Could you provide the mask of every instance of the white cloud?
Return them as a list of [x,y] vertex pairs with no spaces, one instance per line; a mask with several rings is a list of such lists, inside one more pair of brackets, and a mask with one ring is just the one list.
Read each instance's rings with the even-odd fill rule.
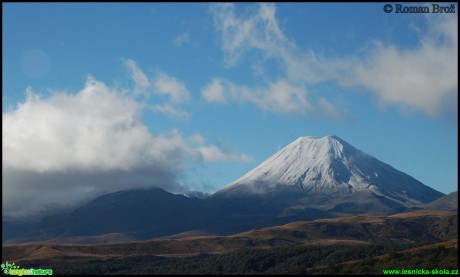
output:
[[205,138],[199,134],[197,133],[189,137],[189,139],[190,143],[195,144],[199,146],[201,146],[205,145]]
[[208,102],[225,103],[226,103],[226,98],[224,92],[224,88],[222,84],[220,79],[213,79],[213,81],[205,87],[202,90],[202,95],[204,99]]
[[336,66],[341,67],[341,72],[348,71],[336,77],[345,86],[364,86],[374,93],[383,104],[392,104],[405,105],[423,111],[432,116],[442,114],[446,104],[446,99],[457,104],[458,94],[458,52],[457,17],[444,17],[435,19],[430,17],[428,33],[422,34],[420,41],[420,46],[414,49],[402,49],[393,45],[385,46],[381,43],[376,43],[374,47],[368,50],[367,55],[361,59],[343,60],[337,61]]
[[164,104],[162,105],[154,105],[151,109],[155,112],[161,113],[172,117],[188,117],[189,115],[189,113],[180,109],[176,108],[169,104]]
[[[276,18],[276,7],[272,4],[260,4],[258,11],[247,16],[236,15],[234,4],[214,4],[211,9],[214,19],[215,26],[221,36],[222,48],[227,66],[235,66],[244,54],[251,51],[261,51],[266,58],[273,58],[281,62],[280,67],[284,68],[285,76],[280,76],[277,81],[265,80],[265,84],[258,87],[250,87],[236,84],[230,81],[224,81],[217,78],[202,90],[202,96],[207,102],[226,103],[230,101],[237,102],[249,102],[259,106],[262,110],[271,112],[312,116],[320,115],[328,117],[342,115],[322,96],[319,104],[313,103],[307,96],[307,89],[304,80],[306,74],[318,80],[319,76],[315,69],[303,70],[298,74],[299,68],[304,67],[313,56],[307,55],[298,56],[299,52],[296,48],[294,43],[290,42],[283,33]],[[257,75],[261,75],[264,71],[262,65],[258,62],[251,65]]]
[[[305,109],[312,100],[293,92],[292,88],[300,88],[306,89],[309,85],[326,81],[337,81],[340,86],[349,87],[363,87],[376,96],[382,104],[413,108],[434,116],[441,114],[447,109],[456,111],[458,108],[456,104],[452,107],[452,102],[458,103],[458,20],[456,16],[432,15],[425,17],[428,27],[425,33],[419,33],[423,29],[413,25],[408,27],[419,34],[419,46],[405,49],[392,44],[386,45],[379,41],[370,42],[359,54],[343,57],[328,57],[316,54],[312,49],[299,49],[294,41],[285,36],[276,17],[276,8],[274,4],[259,4],[258,10],[239,14],[233,4],[213,4],[211,11],[214,21],[214,25],[220,36],[224,60],[227,66],[236,66],[243,56],[255,51],[263,56],[262,60],[257,60],[251,65],[257,76],[263,73],[263,63],[271,58],[276,61],[282,73],[276,79],[284,81],[282,85],[279,80],[275,83],[291,88],[285,95],[275,92],[275,85],[266,80],[268,92],[262,94],[259,89],[245,90],[249,93],[256,93],[252,96],[248,95],[246,100],[264,95],[281,100],[284,104],[277,105],[268,100],[253,100],[263,108],[274,112],[299,111],[304,110],[290,104],[289,99],[301,99]],[[319,96],[318,104],[327,110],[326,114],[344,115],[323,96]],[[206,94],[202,91],[202,96],[209,102],[222,103],[223,97],[214,97],[213,90],[209,89]]]
[[306,116],[319,115],[327,117],[338,117],[343,115],[335,109],[333,105],[324,98],[320,98],[317,102],[311,103],[307,97],[307,91],[305,87],[300,85],[296,86],[286,80],[279,80],[275,82],[269,82],[263,87],[251,87],[238,85],[228,80],[220,79],[214,79],[211,83],[202,90],[202,96],[205,101],[223,104],[234,103],[251,103],[259,107],[264,111],[268,111],[287,114],[306,115]]
[[201,156],[205,161],[232,161],[245,162],[249,162],[253,161],[253,157],[247,155],[243,153],[239,154],[234,153],[228,149],[232,147],[225,146],[225,144],[223,148],[221,144],[220,147],[214,145],[206,145],[204,137],[197,133],[188,138],[188,142],[192,145],[195,145]]
[[157,93],[169,95],[171,99],[171,101],[176,103],[189,101],[190,94],[185,85],[177,80],[176,78],[170,76],[163,72],[159,72],[156,76],[154,80],[154,88]]
[[221,39],[222,49],[227,66],[232,66],[236,65],[243,55],[252,51],[257,51],[265,56],[262,61],[257,61],[251,65],[256,75],[264,71],[262,65],[264,60],[271,59],[276,60],[284,75],[280,77],[287,80],[292,83],[316,83],[327,80],[328,76],[321,57],[318,57],[312,50],[302,51],[297,47],[296,43],[285,36],[276,17],[276,8],[274,4],[261,3],[257,12],[254,12],[248,15],[237,15],[234,4],[215,4],[211,9],[213,15],[215,28],[221,34]]
[[139,67],[135,61],[130,59],[125,59],[124,62],[125,66],[130,70],[131,76],[135,83],[137,90],[143,90],[147,89],[150,85],[150,81],[149,80],[145,74]]
[[93,169],[129,169],[142,159],[142,149],[149,140],[149,134],[146,128],[138,120],[140,113],[141,106],[131,99],[120,97],[117,93],[106,86],[90,77],[82,91],[75,95],[58,93],[43,101],[29,89],[26,101],[18,105],[17,109],[11,112],[3,113],[3,150],[4,164],[12,167],[37,171],[41,172],[73,168],[88,170]]
[[159,70],[158,69],[152,81],[150,80],[134,60],[128,59],[123,59],[124,65],[128,68],[130,75],[134,82],[134,86],[133,91],[134,95],[142,95],[147,96],[149,91],[157,95],[166,95],[169,97],[161,104],[156,104],[151,107],[153,111],[173,117],[185,117],[189,115],[188,113],[180,108],[179,104],[189,101],[190,97],[190,93],[184,84],[175,78]]
[[[187,189],[176,180],[184,173],[184,164],[189,162],[230,161],[245,161],[247,155],[221,151],[217,146],[204,144],[204,138],[198,139],[199,134],[195,134],[192,138],[185,138],[177,131],[153,135],[141,121],[142,110],[146,107],[132,98],[90,77],[82,90],[74,94],[57,92],[50,96],[41,98],[29,88],[27,92],[27,98],[13,110],[2,113],[3,189],[4,215],[19,215],[38,211],[48,205],[68,205],[99,194],[124,189],[147,186],[159,186],[172,191],[178,191]],[[203,142],[198,145],[190,141]]]
[[221,33],[221,41],[227,65],[231,66],[235,65],[244,53],[251,50],[262,50],[268,55],[276,55],[276,51],[283,46],[286,40],[281,30],[275,17],[276,7],[272,4],[260,4],[259,11],[248,16],[238,16],[235,12],[234,4],[226,3],[224,4],[215,4],[211,6],[211,11],[213,15],[215,28]]
[[190,43],[190,37],[188,32],[185,32],[181,34],[174,39],[173,42],[175,46],[179,47],[186,43]]
[[249,162],[253,161],[253,158],[245,154],[236,154],[232,153],[232,154],[225,153],[215,145],[210,145],[212,146],[203,146],[198,148],[198,150],[203,158],[204,160],[213,161],[230,161]]
[[280,80],[274,83],[269,82],[269,87],[265,89],[258,88],[251,90],[244,88],[243,91],[244,98],[257,104],[265,110],[272,110],[277,112],[302,114],[311,111],[312,107],[307,98],[306,88],[299,86],[294,86],[285,80]]

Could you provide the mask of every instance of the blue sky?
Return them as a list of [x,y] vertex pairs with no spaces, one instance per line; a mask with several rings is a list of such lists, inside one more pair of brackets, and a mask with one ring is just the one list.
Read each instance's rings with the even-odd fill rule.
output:
[[[160,184],[170,190],[192,189],[213,192],[238,178],[299,136],[336,135],[362,150],[444,193],[457,190],[458,167],[458,60],[457,5],[455,14],[399,14],[383,12],[383,4],[293,3],[286,4],[128,3],[97,4],[75,3],[3,3],[3,81],[2,85],[3,151],[4,191],[17,201],[25,196],[24,191],[34,192],[52,190],[62,205],[85,198],[62,195],[99,193],[126,188],[135,179],[140,184]],[[30,206],[48,205],[51,200],[45,198]],[[64,186],[49,182],[63,183],[71,175],[75,180]]]

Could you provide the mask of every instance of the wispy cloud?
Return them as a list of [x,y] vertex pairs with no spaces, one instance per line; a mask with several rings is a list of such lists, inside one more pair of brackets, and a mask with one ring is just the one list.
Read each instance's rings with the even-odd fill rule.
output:
[[132,78],[135,82],[136,92],[143,91],[144,91],[150,86],[150,82],[146,75],[145,74],[139,67],[135,61],[131,59],[123,59],[125,65],[128,69]]
[[167,99],[161,104],[153,105],[152,109],[156,112],[159,112],[169,116],[176,117],[188,116],[188,113],[180,108],[179,105],[190,100],[191,96],[185,84],[173,77],[159,70],[156,71],[156,72],[151,81],[134,60],[128,59],[123,59],[124,64],[127,68],[134,83],[133,93],[136,95],[150,95],[152,94],[160,96],[167,96]]
[[296,86],[284,79],[273,82],[268,81],[265,87],[253,87],[238,85],[228,80],[219,78],[214,78],[211,83],[203,88],[201,92],[203,97],[206,102],[219,104],[240,103],[250,103],[256,105],[264,111],[295,115],[331,117],[338,117],[342,116],[335,108],[332,104],[328,102],[325,98],[321,97],[312,104],[307,97],[307,90],[303,85]]
[[155,112],[161,113],[172,117],[188,117],[189,115],[189,113],[183,110],[178,109],[171,105],[166,103],[167,104],[160,105],[156,105],[152,106],[152,110]]
[[188,32],[185,32],[179,35],[173,40],[173,44],[178,47],[182,46],[183,44],[190,43],[190,36]]
[[211,83],[202,88],[202,97],[208,102],[222,103],[226,103],[227,101],[226,102],[225,90],[221,80],[219,79],[213,79]]
[[245,162],[249,162],[253,161],[253,158],[245,154],[225,153],[215,145],[210,145],[212,146],[203,146],[198,148],[198,150],[203,158],[204,160],[213,161],[232,161]]
[[330,63],[331,68],[336,69],[336,79],[344,86],[363,86],[376,95],[383,105],[395,104],[407,106],[424,112],[432,116],[441,115],[447,102],[457,103],[458,95],[458,22],[457,17],[444,16],[440,17],[431,17],[427,18],[428,27],[427,32],[420,34],[419,47],[408,49],[404,49],[395,45],[385,45],[380,42],[374,43],[367,51],[363,57],[344,58]]
[[185,85],[172,76],[170,76],[163,72],[159,72],[156,76],[153,82],[154,90],[155,88],[156,93],[170,96],[171,101],[175,103],[184,102],[188,101],[190,98],[190,94]]
[[230,151],[230,147],[219,145],[206,145],[205,140],[206,139],[197,133],[192,136],[188,138],[188,142],[196,147],[196,148],[200,153],[202,157],[206,161],[228,161],[249,162],[253,162],[253,157],[247,155],[243,153],[238,154],[231,150]]
[[[237,84],[233,81],[216,78],[202,90],[202,97],[208,102],[220,103],[239,102],[243,103],[248,102],[254,104],[265,111],[279,113],[294,114],[306,116],[317,116],[336,117],[341,114],[325,97],[319,97],[314,101],[309,98],[306,83],[303,78],[299,80],[296,71],[292,68],[299,67],[298,57],[299,52],[296,47],[283,33],[276,18],[276,7],[272,4],[260,4],[257,12],[246,15],[238,15],[233,4],[214,4],[211,9],[216,29],[220,35],[225,64],[229,67],[236,66],[242,57],[252,51],[258,51],[262,53],[265,59],[273,59],[277,60],[284,73],[274,80],[264,79],[264,84],[257,87],[251,87]],[[264,72],[262,62],[258,61],[251,65],[257,76]]]
[[276,10],[274,4],[260,4],[258,12],[247,15],[238,15],[234,5],[230,3],[223,4],[215,4],[211,6],[211,10],[214,21],[214,26],[221,36],[221,44],[227,66],[235,66],[243,54],[252,50],[262,50],[267,55],[276,55],[276,51],[283,47],[287,41],[279,26],[275,16]]
[[[382,105],[394,105],[422,111],[431,116],[441,115],[446,109],[458,111],[457,105],[451,106],[458,100],[458,19],[454,16],[435,16],[425,17],[428,27],[424,33],[414,26],[410,28],[419,34],[419,43],[416,47],[408,48],[376,41],[371,42],[357,54],[344,57],[329,57],[315,53],[313,49],[299,49],[295,42],[284,34],[276,17],[276,8],[274,4],[259,4],[258,10],[244,13],[238,12],[234,4],[213,4],[211,10],[215,28],[219,35],[225,64],[229,67],[238,66],[239,61],[246,55],[255,52],[262,54],[263,59],[253,62],[252,67],[259,76],[263,70],[264,61],[273,60],[278,63],[278,68],[281,72],[275,82],[266,80],[266,85],[245,91],[253,95],[242,98],[247,100],[258,97],[276,98],[282,102],[281,106],[264,100],[251,101],[268,111],[279,112],[308,111],[311,107],[324,106],[328,114],[345,115],[340,109],[324,96],[319,96],[317,102],[307,97],[307,89],[310,85],[332,80],[344,87],[362,87],[377,97]],[[213,83],[214,87],[209,86],[202,93],[203,98],[209,102],[224,103],[222,94],[218,92],[218,83]],[[291,88],[282,93],[277,93],[275,88],[283,86]],[[288,99],[301,101],[297,103],[288,103]],[[313,115],[316,111],[310,110],[307,114]]]
[[[183,174],[185,164],[191,162],[232,161],[247,161],[248,155],[222,151],[217,145],[203,143],[204,139],[198,133],[190,138],[183,137],[177,130],[159,134],[152,134],[141,120],[142,111],[147,107],[128,93],[122,93],[89,76],[83,89],[75,94],[57,92],[47,97],[40,97],[29,88],[24,102],[18,104],[16,108],[2,114],[3,136],[3,159],[2,168],[3,172],[4,214],[19,215],[38,211],[48,205],[63,205],[72,204],[99,194],[124,189],[147,186],[159,186],[172,191],[182,191],[187,189],[177,180]],[[166,112],[177,112],[165,105]],[[197,140],[198,135],[202,140]]]

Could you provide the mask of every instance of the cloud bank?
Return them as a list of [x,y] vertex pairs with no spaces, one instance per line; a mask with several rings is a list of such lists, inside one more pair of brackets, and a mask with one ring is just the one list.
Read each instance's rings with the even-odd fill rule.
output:
[[[187,186],[182,181],[186,163],[198,163],[216,161],[231,161],[244,162],[251,159],[247,155],[225,151],[214,145],[206,144],[204,138],[197,134],[190,138],[184,137],[175,129],[167,133],[152,134],[141,120],[142,111],[147,107],[125,91],[118,91],[89,76],[83,89],[76,93],[57,92],[47,97],[41,97],[28,88],[25,101],[12,110],[2,113],[3,189],[3,214],[9,216],[20,216],[32,214],[51,207],[69,206],[94,196],[123,189],[152,186],[157,186],[173,192],[187,191]],[[176,101],[174,91],[184,92],[183,87],[174,85],[179,81],[159,74],[160,86],[163,92],[171,93],[172,102]],[[126,64],[131,68],[131,74],[137,88],[152,84],[134,62]]]

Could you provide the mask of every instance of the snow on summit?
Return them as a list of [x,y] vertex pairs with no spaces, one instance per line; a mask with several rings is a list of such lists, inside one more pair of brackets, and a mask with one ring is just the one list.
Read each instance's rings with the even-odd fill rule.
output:
[[[348,164],[347,158],[344,151],[348,153],[359,151],[349,145],[344,145],[342,141],[334,136],[328,136],[324,137],[301,137],[276,153],[253,170],[229,185],[225,189],[246,184],[246,185],[265,182],[267,187],[273,188],[277,185],[296,187],[300,189],[310,189],[314,190],[325,189],[329,186],[336,185],[333,176],[335,172],[330,169],[331,164],[337,163],[336,160],[342,160],[344,164]],[[340,178],[340,171],[335,174]],[[346,173],[342,172],[344,179]]]
[[254,169],[216,193],[215,195],[227,197],[255,194],[263,194],[289,190],[307,193],[318,193],[335,195],[342,194],[351,194],[361,191],[367,191],[376,196],[383,196],[404,205],[410,205],[428,201],[432,198],[439,198],[442,194],[432,189],[406,174],[397,170],[390,166],[359,150],[343,140],[335,136],[316,137],[306,136],[297,139],[270,157]]

